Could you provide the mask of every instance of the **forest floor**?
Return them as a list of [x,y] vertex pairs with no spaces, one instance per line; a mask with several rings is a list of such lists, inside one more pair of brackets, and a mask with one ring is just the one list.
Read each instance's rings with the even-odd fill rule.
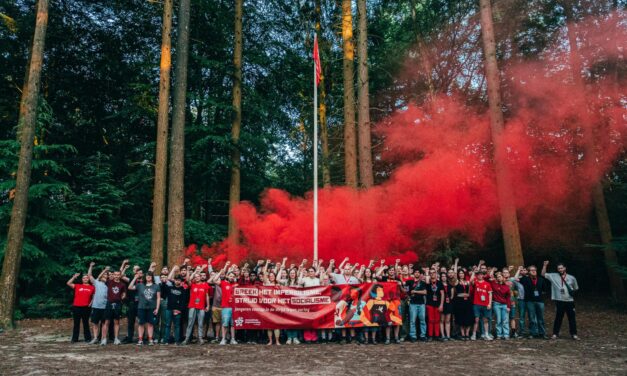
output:
[[[137,373],[167,375],[191,372],[195,374],[250,375],[411,375],[420,374],[441,375],[506,373],[514,375],[539,374],[562,375],[584,374],[589,375],[627,375],[627,313],[610,308],[600,300],[587,298],[577,303],[577,320],[581,341],[573,341],[567,334],[567,322],[562,326],[563,339],[555,340],[525,339],[499,341],[407,343],[386,346],[338,345],[334,344],[285,346],[245,345],[226,346],[206,345],[139,347],[135,345],[106,346],[69,343],[71,320],[22,320],[17,329],[0,334],[0,375],[43,375],[54,374],[125,375]],[[546,315],[547,329],[552,328],[553,304],[548,303]]]

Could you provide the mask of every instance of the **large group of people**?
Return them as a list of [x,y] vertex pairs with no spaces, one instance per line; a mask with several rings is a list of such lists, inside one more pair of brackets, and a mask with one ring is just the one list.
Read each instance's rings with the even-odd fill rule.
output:
[[[145,272],[136,264],[128,274],[129,263],[126,259],[117,271],[106,267],[95,277],[93,261],[78,283],[79,273],[75,274],[66,284],[74,290],[72,342],[78,342],[82,322],[85,342],[99,345],[130,343],[141,345],[169,344],[186,345],[193,342],[202,345],[207,341],[220,344],[255,343],[275,344],[328,343],[392,344],[407,341],[492,340],[496,339],[537,338],[549,339],[544,320],[544,294],[548,291],[557,308],[551,338],[558,338],[564,315],[568,316],[570,337],[578,340],[573,296],[578,289],[576,278],[567,273],[565,264],[557,263],[557,272],[547,272],[549,262],[545,260],[540,271],[534,266],[489,267],[482,261],[472,267],[460,267],[457,260],[449,267],[436,263],[428,267],[418,267],[412,264],[402,265],[398,259],[394,265],[371,261],[367,264],[350,263],[348,257],[338,264],[332,259],[325,265],[323,260],[287,265],[287,257],[277,262],[262,259],[254,265],[225,263],[221,269],[213,270],[211,258],[204,264],[193,267],[187,257],[181,265],[165,266],[157,274],[155,262]],[[396,282],[400,296],[399,312],[401,316],[392,326],[342,329],[236,330],[233,324],[233,288],[253,285],[303,287],[369,283]],[[127,318],[127,334],[124,340],[119,340],[120,322],[124,310]]]

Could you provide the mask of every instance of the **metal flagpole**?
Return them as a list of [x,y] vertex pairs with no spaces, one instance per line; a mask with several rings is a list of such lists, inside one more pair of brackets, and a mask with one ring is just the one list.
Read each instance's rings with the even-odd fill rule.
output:
[[[317,101],[317,72],[315,59],[313,59],[313,72],[314,78],[313,82],[314,86],[314,120],[313,143],[313,149],[314,153],[313,162],[313,209],[314,213],[313,224],[313,260],[318,260],[318,147],[318,124]],[[315,44],[317,37],[315,34]]]

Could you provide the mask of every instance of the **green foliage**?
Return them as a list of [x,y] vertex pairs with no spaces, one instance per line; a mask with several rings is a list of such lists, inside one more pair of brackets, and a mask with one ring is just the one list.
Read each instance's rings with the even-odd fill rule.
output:
[[[85,270],[89,261],[116,267],[123,258],[146,265],[150,251],[162,3],[154,0],[51,1],[46,43],[28,215],[19,287],[21,315],[33,316],[63,312],[70,299],[64,284],[72,273]],[[243,120],[240,146],[242,157],[242,199],[256,202],[265,187],[278,187],[300,196],[312,188],[312,108],[311,55],[314,12],[312,1],[246,0],[244,6]],[[462,94],[479,103],[485,103],[476,0],[419,0],[402,1],[368,0],[368,44],[372,119],[374,124],[411,101],[422,104],[429,92],[428,76],[436,93],[448,95]],[[192,7],[185,164],[185,243],[208,244],[221,240],[226,233],[231,160],[233,1],[192,0]],[[15,140],[20,96],[34,25],[33,0],[0,1],[0,228],[6,229],[9,220],[19,144]],[[539,57],[564,34],[564,11],[556,0],[506,0],[493,2],[500,60],[507,66],[508,59]],[[343,184],[342,125],[343,88],[339,1],[322,0],[320,49],[324,71],[331,158],[332,183]],[[622,160],[608,176],[607,204],[615,235],[626,235],[627,171]],[[481,250],[501,255],[501,238],[480,245],[454,234],[432,257],[449,263],[454,258]],[[614,6],[624,9],[625,0],[576,0],[577,17],[607,14]],[[395,166],[379,157],[383,143],[376,134],[373,142],[378,182],[384,180]],[[433,67],[432,75],[425,75],[424,56]],[[0,232],[0,252],[4,251],[5,232]],[[507,83],[504,79],[504,100],[507,107]]]

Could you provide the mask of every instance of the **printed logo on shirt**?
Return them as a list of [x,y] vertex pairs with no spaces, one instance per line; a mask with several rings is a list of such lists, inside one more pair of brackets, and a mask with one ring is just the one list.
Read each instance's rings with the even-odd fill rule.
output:
[[151,300],[153,298],[154,294],[154,292],[150,289],[145,289],[144,292],[144,296],[147,300]]
[[115,286],[113,286],[112,289],[112,291],[114,295],[118,295],[120,292],[120,291],[119,287]]

